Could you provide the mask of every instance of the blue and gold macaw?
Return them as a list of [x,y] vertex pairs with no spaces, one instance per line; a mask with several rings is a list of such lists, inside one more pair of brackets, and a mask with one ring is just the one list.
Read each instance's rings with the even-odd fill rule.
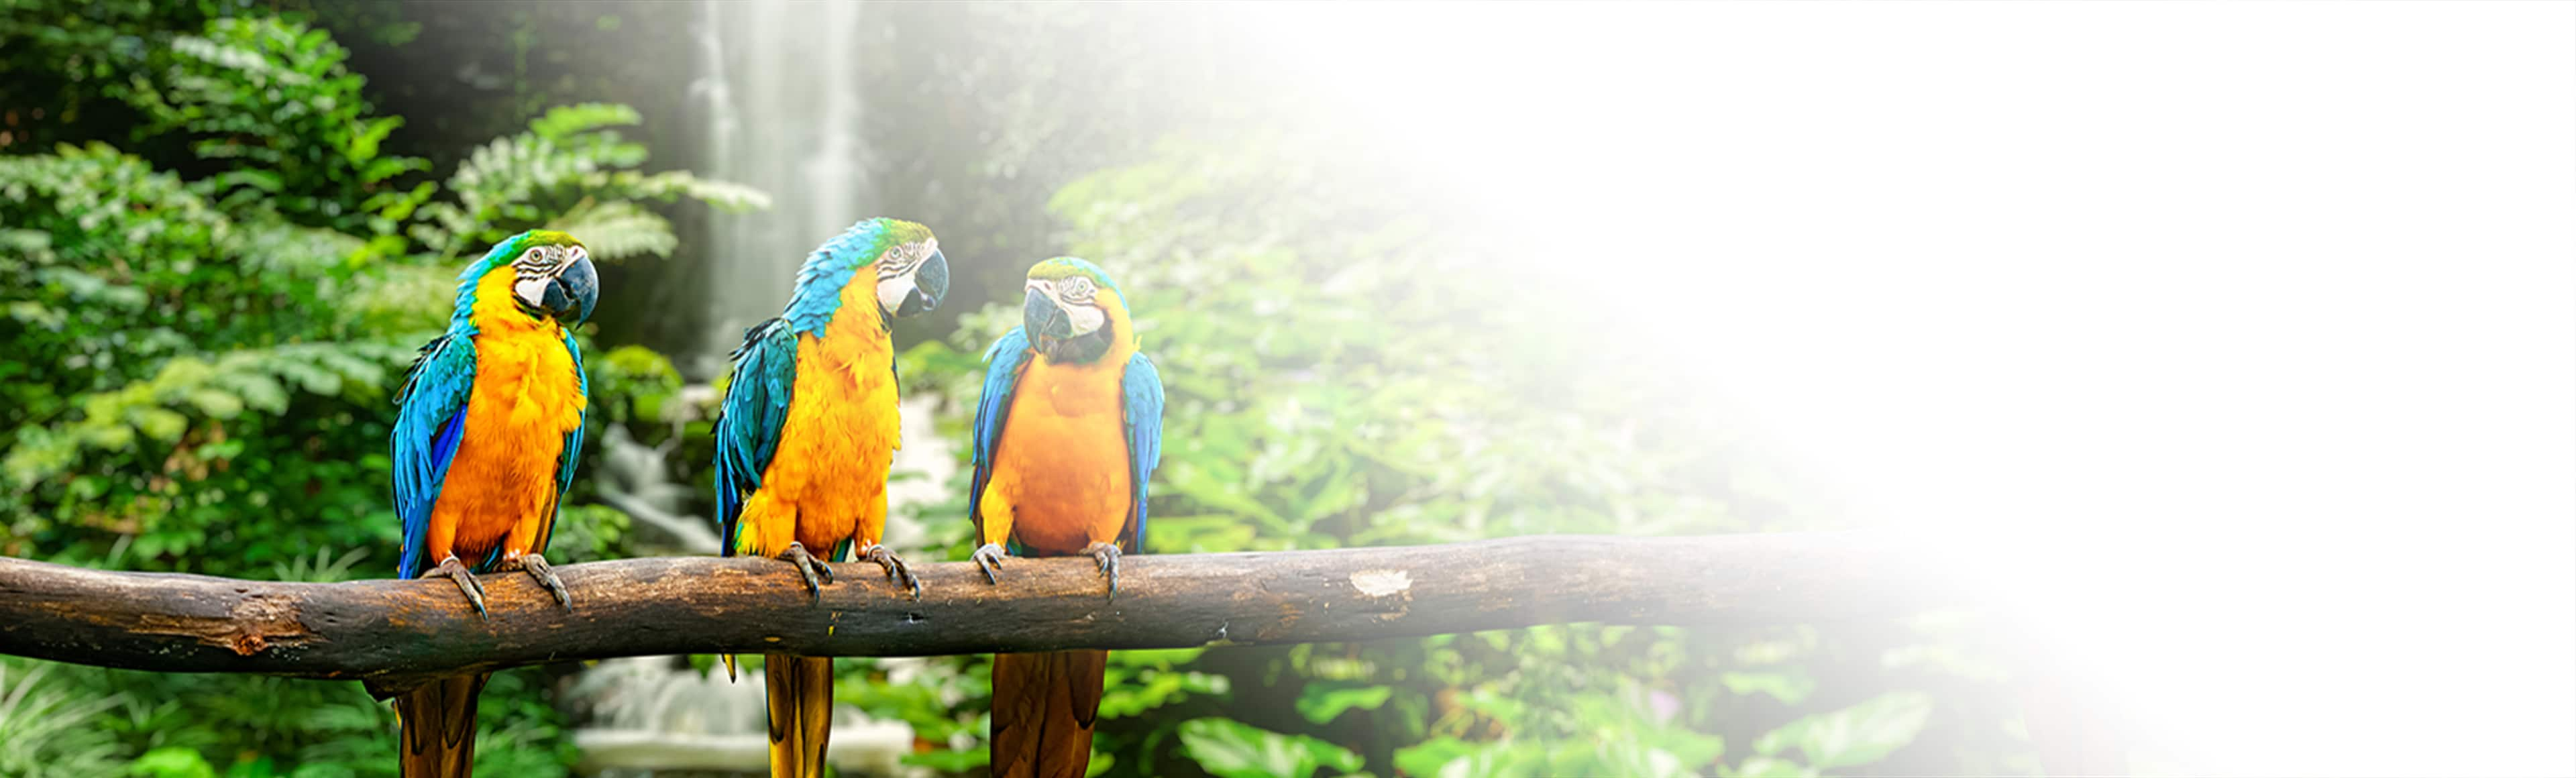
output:
[[[974,430],[974,479],[970,510],[981,544],[972,556],[994,584],[1005,556],[1093,556],[1115,597],[1120,557],[1144,547],[1149,479],[1159,462],[1164,395],[1157,369],[1141,352],[1124,293],[1100,268],[1080,258],[1061,257],[1038,263],[1027,276],[1023,326],[1000,337],[985,355],[988,366]],[[1081,777],[1086,773],[1108,652],[1087,650],[996,655],[992,671],[993,697],[990,767],[996,777],[1047,776]]]
[[[447,577],[454,582],[477,613],[488,617],[484,594],[473,574],[524,570],[568,609],[570,597],[543,557],[562,496],[572,481],[583,438],[588,389],[572,329],[587,318],[596,302],[597,274],[582,243],[561,232],[529,231],[500,242],[463,272],[447,333],[421,348],[396,399],[400,408],[392,440],[395,503],[404,531],[398,571],[402,578]],[[396,698],[395,708],[402,727],[399,767],[406,778],[470,775],[477,699],[487,674],[439,678]]]
[[[876,562],[918,598],[920,587],[904,563],[881,544],[886,516],[885,486],[894,451],[901,446],[891,319],[933,310],[946,292],[948,268],[932,233],[918,223],[879,218],[860,222],[812,252],[798,274],[798,283],[783,315],[750,329],[734,357],[736,367],[717,422],[716,486],[724,555],[774,556],[792,562],[817,600],[832,571],[813,554]],[[829,734],[832,699],[830,659],[771,653],[765,663],[773,776],[820,777]]]

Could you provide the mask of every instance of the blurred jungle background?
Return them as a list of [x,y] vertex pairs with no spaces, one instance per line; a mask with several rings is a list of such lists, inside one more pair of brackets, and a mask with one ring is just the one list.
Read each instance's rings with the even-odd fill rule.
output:
[[[1100,262],[1135,296],[1140,332],[1171,394],[1151,554],[1435,543],[1544,533],[1689,534],[1852,527],[1850,472],[1823,473],[1791,455],[1835,448],[1919,488],[1882,496],[1939,517],[2033,517],[2031,533],[2100,522],[2152,583],[2177,556],[2259,542],[2228,511],[2352,517],[2280,502],[2187,499],[2213,484],[2380,482],[2371,510],[2480,514],[2426,487],[2452,460],[2377,479],[2281,453],[2290,437],[2340,450],[2467,451],[2351,437],[2337,402],[2283,372],[2344,370],[2318,339],[2373,333],[2359,313],[2414,308],[2376,290],[2440,284],[2421,274],[2341,275],[2340,295],[2317,295],[2068,195],[2173,179],[2205,182],[2158,223],[2316,220],[2265,178],[2344,181],[2330,136],[2267,134],[2265,120],[2337,110],[2306,83],[2200,73],[2272,96],[2237,104],[2223,139],[2137,106],[2199,99],[2127,70],[2084,75],[1995,53],[2028,43],[2061,58],[2154,37],[2112,24],[2034,42],[2007,34],[1906,61],[1978,68],[1973,79],[1855,65],[1854,51],[1925,45],[1900,14],[2002,14],[2000,7],[1892,10],[1866,20],[1819,5],[1801,36],[1744,31],[1629,14],[1567,48],[1567,6],[1499,32],[1425,7],[1308,15],[1269,6],[224,0],[0,0],[0,555],[104,568],[305,581],[390,577],[398,544],[385,445],[402,368],[444,322],[459,265],[505,235],[540,226],[573,231],[601,258],[603,296],[583,339],[593,394],[591,440],[549,553],[557,563],[712,551],[709,418],[743,327],[776,313],[807,250],[862,217],[915,218],[936,230],[956,278],[943,309],[898,325],[907,445],[895,462],[893,547],[915,562],[965,558],[966,435],[983,345],[1015,322],[1020,277],[1035,260],[1070,253]],[[1109,775],[2016,775],[2038,770],[2009,655],[1973,613],[1929,613],[1903,622],[1722,629],[1568,626],[1370,643],[1114,653],[1093,770]],[[393,714],[352,683],[113,671],[0,657],[0,776],[392,776]],[[754,775],[762,765],[760,687],[674,656],[500,672],[482,697],[479,775]],[[2247,741],[2455,744],[2547,742],[2557,712],[2382,738],[2229,702],[2250,694],[2361,694],[2342,668],[2178,625],[2182,610],[2085,604],[2055,613],[2115,630],[2091,644],[2130,655],[2110,677],[2165,691]],[[984,762],[987,657],[838,661],[840,775],[976,775]],[[2255,147],[2272,168],[2220,170],[2149,144],[2105,152],[2090,138],[2136,125],[2159,138]],[[2456,653],[2502,604],[2424,630],[2411,678],[2486,673]],[[2113,282],[1980,257],[2088,251],[2144,259]],[[2285,298],[2320,306],[2294,341],[2218,326]],[[2565,398],[2563,381],[2478,381],[2484,355],[2442,351],[2440,369],[2503,397]],[[2198,39],[2204,54],[2334,37],[2282,16],[2261,36]],[[2413,359],[2434,329],[2520,309],[2498,304],[2380,339],[2372,359]],[[1909,203],[1956,202],[1979,181],[1996,205],[1975,219],[1907,218]],[[1775,253],[1730,264],[1691,247],[1724,235],[1775,235]],[[2317,61],[2406,89],[2476,95],[2337,54]],[[1999,168],[2003,147],[2130,170]],[[2459,104],[2463,125],[2556,132],[2564,117],[2481,115]],[[2151,593],[2223,603],[2222,573],[2200,573]],[[2194,338],[2220,360],[2174,372],[2165,337]],[[1993,105],[1925,98],[1961,82],[2005,84]],[[2409,223],[2339,212],[2325,241]],[[1902,428],[1912,446],[1865,445],[1830,432]],[[1810,95],[1768,85],[1792,71],[1851,90]],[[2046,95],[2024,126],[1972,120]],[[1806,417],[1737,413],[1760,390]],[[1694,200],[1731,175],[1784,184]],[[2477,643],[2564,659],[2551,638]],[[2118,557],[2066,555],[2058,572],[2086,573]],[[1758,116],[1644,109],[1768,105]],[[2057,296],[2011,296],[2014,279],[2058,284]],[[2177,24],[2164,35],[2237,36],[2223,25]],[[1782,156],[1814,137],[1837,144],[1832,155]],[[2267,610],[2231,635],[2281,629]],[[2555,410],[2511,429],[2560,431]]]
[[[550,553],[558,562],[710,551],[709,416],[741,329],[778,311],[805,251],[858,219],[883,213],[932,224],[957,273],[948,307],[898,331],[907,415],[892,543],[913,560],[961,559],[969,549],[962,469],[983,344],[1016,322],[1019,278],[1036,259],[1072,253],[1108,266],[1137,297],[1141,327],[1173,398],[1149,552],[1168,553],[1428,543],[1552,532],[1658,534],[1819,527],[1830,519],[1667,382],[1599,363],[1577,381],[1549,366],[1576,362],[1584,340],[1539,316],[1565,289],[1485,261],[1504,246],[1459,229],[1402,167],[1373,156],[1280,70],[1241,65],[1242,23],[1208,11],[1114,6],[8,1],[0,124],[0,287],[7,290],[0,554],[111,568],[318,582],[388,576],[399,540],[387,499],[389,395],[414,348],[444,324],[455,269],[503,236],[540,225],[576,233],[603,259],[603,299],[587,337],[596,429]],[[1745,632],[1576,626],[1390,642],[1115,654],[1094,773],[1257,775],[2013,773],[2033,768],[2014,712],[1988,691],[2001,676],[1938,617],[1871,631],[1802,627]],[[355,684],[112,671],[0,659],[0,776],[390,776],[394,721]],[[717,774],[760,769],[760,685],[707,679],[705,657],[505,671],[484,695],[480,774]],[[842,774],[975,774],[984,759],[986,657],[839,661]]]

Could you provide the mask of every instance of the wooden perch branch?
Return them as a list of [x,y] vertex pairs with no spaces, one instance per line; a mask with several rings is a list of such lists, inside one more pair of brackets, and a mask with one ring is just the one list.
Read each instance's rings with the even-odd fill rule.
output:
[[915,565],[925,592],[919,602],[902,595],[872,563],[842,563],[816,603],[788,564],[774,560],[679,557],[593,562],[556,568],[573,597],[567,611],[522,574],[486,574],[491,618],[479,620],[450,582],[378,580],[325,584],[259,582],[190,575],[109,572],[0,557],[0,653],[87,664],[170,672],[238,672],[365,681],[381,693],[404,689],[431,675],[561,661],[629,656],[787,651],[808,655],[907,656],[1082,648],[1128,649],[1377,639],[1576,622],[1688,625],[1820,620],[1901,613],[1925,602],[1925,581],[1900,547],[1865,534],[1827,533],[1661,538],[1546,536],[1432,546],[1259,553],[1129,556],[1114,601],[1088,558],[1010,559],[994,586],[969,562]]

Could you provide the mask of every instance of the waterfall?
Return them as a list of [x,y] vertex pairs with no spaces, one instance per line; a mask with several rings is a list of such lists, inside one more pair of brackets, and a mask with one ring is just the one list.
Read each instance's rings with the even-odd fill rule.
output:
[[699,39],[700,75],[690,86],[694,102],[704,113],[706,145],[701,171],[713,178],[749,184],[772,194],[774,207],[761,213],[715,219],[708,240],[712,332],[709,346],[687,367],[693,375],[714,375],[748,326],[777,315],[792,288],[795,271],[812,248],[864,217],[875,198],[868,182],[857,43],[864,39],[860,3],[792,4],[771,0],[708,0],[701,4]]
[[[872,214],[856,44],[862,38],[860,5],[853,3],[790,4],[776,1],[703,0],[697,13],[697,74],[687,85],[689,104],[704,121],[701,172],[713,178],[749,184],[773,195],[770,211],[713,218],[706,239],[712,331],[701,351],[674,357],[685,374],[710,380],[730,369],[725,357],[750,325],[777,315],[790,294],[796,270],[811,248]],[[581,774],[648,777],[657,771],[759,773],[766,768],[764,683],[756,670],[737,681],[700,673],[670,656],[604,660],[578,674],[566,699],[588,722],[572,735],[582,755]],[[711,520],[685,513],[689,492],[704,485],[673,483],[669,464],[677,438],[658,447],[644,445],[612,424],[598,441],[605,453],[599,499],[635,518],[638,548],[658,547],[685,553],[715,553],[718,543]],[[956,468],[952,445],[933,428],[934,399],[922,396],[901,402],[903,451],[897,452],[897,471],[922,474],[890,482],[886,542],[917,562],[932,539],[899,509],[940,498]],[[841,775],[909,774],[897,761],[913,749],[913,731],[901,721],[873,721],[853,705],[836,705],[830,759]],[[713,386],[698,382],[664,406],[665,422],[676,428],[715,408]],[[898,674],[923,662],[879,659],[880,666]]]

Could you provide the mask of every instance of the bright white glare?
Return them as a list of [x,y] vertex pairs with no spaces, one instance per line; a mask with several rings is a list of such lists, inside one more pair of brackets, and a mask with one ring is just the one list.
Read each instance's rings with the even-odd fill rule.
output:
[[2028,610],[2037,648],[2089,671],[2181,770],[2241,774],[2576,774],[2576,185],[2576,4],[2379,3],[2342,4],[1955,3],[1269,7],[1248,15],[1327,110],[1373,127],[1383,159],[1444,183],[1506,239],[1622,311],[1604,346],[1667,355],[1798,458],[1831,475],[1878,524],[1913,532]]

